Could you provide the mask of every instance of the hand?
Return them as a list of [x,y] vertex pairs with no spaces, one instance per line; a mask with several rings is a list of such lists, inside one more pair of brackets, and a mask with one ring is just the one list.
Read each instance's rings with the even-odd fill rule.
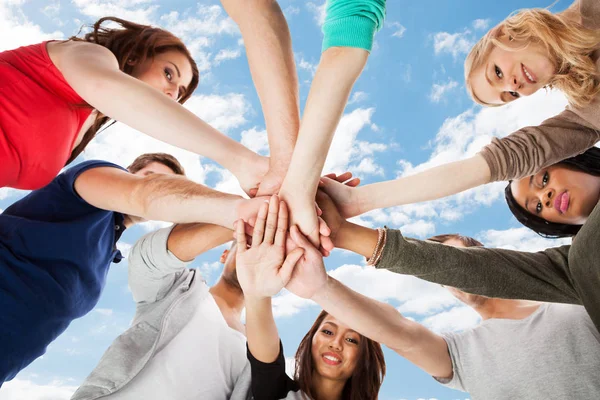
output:
[[[290,207],[290,212],[291,216],[290,221],[291,224],[297,224],[300,229],[309,239],[317,249],[321,244],[321,237],[327,237],[329,234],[329,229],[323,221],[318,218],[318,209],[315,205],[314,198],[310,198],[304,195],[297,195],[292,193],[288,193],[285,189],[281,189],[280,195]],[[325,247],[331,243],[323,243]]]
[[319,183],[319,189],[322,190],[332,199],[341,215],[345,219],[353,217],[362,214],[362,205],[359,199],[355,188],[361,181],[357,178],[351,178],[352,174],[347,172],[338,176],[331,174],[323,176]]
[[285,245],[288,222],[288,214],[286,204],[280,201],[275,194],[268,203],[263,203],[258,213],[253,233],[251,248],[247,247],[245,224],[244,220],[238,220],[236,224],[237,248],[236,258],[238,279],[246,297],[259,298],[271,297],[276,294],[286,285],[290,278],[295,264],[305,251],[301,248],[297,248],[285,257]]
[[318,203],[320,207],[323,211],[322,217],[325,222],[330,229],[330,233],[329,238],[335,246],[336,244],[336,238],[338,232],[342,226],[346,221],[340,214],[333,201],[324,191],[318,190],[316,198]]
[[[251,222],[253,226],[256,221],[256,217],[259,211],[264,204],[269,203],[270,197],[268,196],[262,196],[249,199],[245,199],[243,198],[239,199],[235,211],[235,216],[234,221],[240,220],[240,219],[247,223]],[[234,238],[235,240],[235,233]]]
[[290,232],[292,239],[299,248],[303,249],[303,253],[297,262],[290,279],[286,286],[289,291],[300,297],[310,299],[327,283],[328,276],[326,272],[321,254],[308,240],[299,230],[297,226],[295,225],[291,227]]
[[[238,180],[240,186],[247,195],[252,198],[256,196],[261,182],[268,172],[269,170],[269,158],[258,155],[251,161],[246,163],[240,167],[238,172],[234,174]],[[272,193],[266,193],[267,195],[274,194]]]
[[278,193],[284,178],[287,171],[285,170],[275,170],[271,167],[263,177],[260,183],[256,192],[256,196],[261,196],[270,195]]

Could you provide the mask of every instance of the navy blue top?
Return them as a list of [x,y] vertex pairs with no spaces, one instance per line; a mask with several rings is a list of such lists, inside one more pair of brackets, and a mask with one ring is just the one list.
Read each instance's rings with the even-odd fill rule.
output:
[[104,287],[110,263],[120,261],[123,257],[116,247],[116,243],[125,228],[123,214],[97,208],[84,201],[75,191],[74,182],[81,173],[92,168],[105,167],[123,168],[114,164],[102,161],[87,161],[68,169],[43,188],[32,192],[6,209],[0,216],[0,383],[13,378],[20,370],[45,353],[47,345],[59,336],[69,325],[71,321],[88,313],[96,304]]

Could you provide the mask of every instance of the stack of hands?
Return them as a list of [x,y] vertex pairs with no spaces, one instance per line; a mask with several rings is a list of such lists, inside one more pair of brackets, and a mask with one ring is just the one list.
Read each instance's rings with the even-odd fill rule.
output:
[[[316,203],[308,205],[318,222],[318,240],[315,244],[308,237],[312,232],[304,234],[296,223],[291,219],[288,204],[277,195],[273,195],[267,200],[266,196],[261,197],[262,203],[256,216],[249,218],[247,222],[239,218],[234,225],[234,236],[237,243],[237,272],[239,281],[247,300],[269,298],[275,295],[284,287],[299,297],[310,299],[327,283],[328,276],[323,263],[323,257],[328,255],[335,245],[337,234],[346,221],[338,209],[335,201],[323,190],[317,190]],[[360,182],[358,178],[353,178],[351,173],[347,172],[340,175],[330,174],[322,178],[320,186],[329,192],[333,188],[334,195],[357,186]]]

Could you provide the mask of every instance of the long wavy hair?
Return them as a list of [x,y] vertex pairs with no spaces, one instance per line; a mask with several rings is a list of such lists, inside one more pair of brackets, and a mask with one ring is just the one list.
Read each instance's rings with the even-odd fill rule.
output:
[[[74,36],[68,39],[75,41],[83,41],[98,44],[110,50],[116,57],[121,71],[130,75],[136,65],[152,59],[157,55],[168,51],[175,50],[186,56],[192,66],[192,80],[183,97],[177,101],[182,104],[189,99],[199,83],[199,70],[190,52],[180,39],[166,30],[146,25],[142,25],[111,16],[101,18],[92,25],[93,30],[81,38]],[[66,164],[68,164],[76,158],[96,135],[100,129],[108,124],[110,118],[99,113],[93,125],[87,130],[81,142],[73,151]],[[104,25],[110,22],[116,23],[119,27],[109,28]]]
[[[361,335],[359,350],[359,360],[352,375],[346,382],[342,395],[342,400],[376,400],[386,372],[386,366],[384,356],[380,344]],[[319,315],[310,329],[301,341],[296,353],[295,370],[294,378],[304,395],[308,396],[309,399],[315,399],[312,390],[312,374],[314,367],[311,351],[313,338],[328,313],[323,310]]]
[[[505,198],[511,212],[520,223],[529,228],[541,236],[547,238],[573,237],[577,234],[583,225],[561,224],[548,221],[536,215],[529,212],[518,204],[513,195],[511,187],[511,182],[505,187]],[[560,162],[554,165],[565,165],[594,176],[600,176],[600,149],[596,147],[592,147],[583,153]]]
[[464,65],[465,80],[467,89],[473,100],[482,105],[489,106],[499,106],[499,104],[490,104],[483,101],[476,96],[471,85],[471,75],[474,70],[485,64],[487,58],[494,46],[498,46],[507,51],[515,51],[525,49],[528,45],[518,48],[507,46],[497,39],[506,34],[515,41],[526,43],[539,43],[544,46],[555,67],[555,73],[548,84],[548,88],[557,88],[565,94],[571,104],[577,107],[582,107],[590,103],[600,91],[600,78],[594,61],[591,56],[594,51],[600,48],[600,30],[589,29],[561,13],[554,14],[545,9],[526,9],[514,13],[497,26],[486,33],[474,46],[466,58]]

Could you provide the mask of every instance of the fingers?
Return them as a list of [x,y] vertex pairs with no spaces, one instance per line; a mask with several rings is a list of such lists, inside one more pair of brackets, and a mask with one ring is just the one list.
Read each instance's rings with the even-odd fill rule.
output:
[[279,217],[277,223],[277,228],[274,241],[275,245],[281,247],[285,246],[288,226],[289,216],[287,205],[284,201],[281,201],[279,205]]
[[278,225],[279,203],[279,199],[277,195],[272,195],[269,201],[268,214],[266,221],[266,225],[263,242],[268,244],[272,244],[275,237],[275,235]]
[[261,206],[257,215],[252,238],[252,247],[258,247],[263,241],[266,219],[269,207],[269,203],[265,201]]
[[323,218],[319,217],[318,219],[319,225],[319,234],[323,236],[329,236],[331,233],[331,231],[329,227]]
[[282,266],[279,271],[280,280],[284,283],[284,287],[290,281],[294,268],[299,260],[304,254],[304,249],[300,248],[297,248],[288,254]]
[[248,191],[248,194],[251,199],[252,198],[256,197],[257,194],[259,189],[257,188],[253,188]]
[[338,177],[330,178],[342,183],[343,183],[348,180],[353,176],[351,172],[347,171],[339,175],[336,176]]
[[331,239],[332,238],[330,238],[326,236],[322,236],[320,237],[321,241],[321,248],[324,250],[329,253],[330,251],[334,249],[334,245]]
[[356,177],[358,178],[354,178],[346,182],[345,181],[345,185],[351,187],[355,187],[359,185],[361,181],[360,182],[360,178]]
[[245,231],[245,225],[244,221],[241,219],[237,221],[236,226],[236,234],[237,248],[238,254],[240,254],[246,251],[247,245],[247,241]]

